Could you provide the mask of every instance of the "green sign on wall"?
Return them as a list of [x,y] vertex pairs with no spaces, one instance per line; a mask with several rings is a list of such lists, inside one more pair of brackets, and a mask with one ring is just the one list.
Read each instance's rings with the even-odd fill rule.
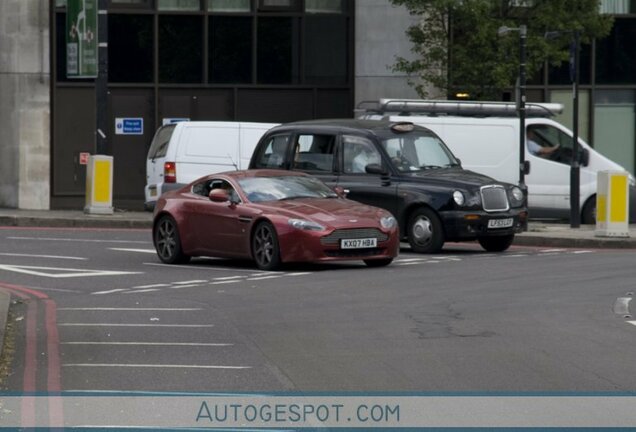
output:
[[97,60],[98,56],[97,37],[97,21],[98,11],[97,4],[98,0],[68,0],[67,5],[66,28],[66,41],[67,53],[66,60],[67,78],[95,78],[97,75]]

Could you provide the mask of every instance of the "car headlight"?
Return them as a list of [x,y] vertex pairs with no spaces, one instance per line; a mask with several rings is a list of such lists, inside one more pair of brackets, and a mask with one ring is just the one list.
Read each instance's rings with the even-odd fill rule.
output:
[[317,231],[321,231],[325,230],[325,227],[315,222],[299,219],[289,219],[288,222],[289,225],[297,229],[304,230]]
[[517,206],[522,204],[524,199],[524,193],[519,187],[515,186],[510,189],[510,195],[512,199],[512,202],[513,206]]
[[463,193],[459,191],[454,191],[453,194],[453,199],[458,206],[462,206],[465,202],[465,198]]
[[394,228],[397,224],[397,223],[396,219],[392,216],[385,216],[380,219],[380,223],[383,229],[390,229]]

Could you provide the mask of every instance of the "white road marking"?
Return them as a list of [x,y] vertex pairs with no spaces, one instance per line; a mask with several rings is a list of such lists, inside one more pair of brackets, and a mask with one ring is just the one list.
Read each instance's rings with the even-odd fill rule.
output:
[[148,241],[121,240],[111,240],[89,239],[81,239],[59,238],[31,237],[19,237],[7,237],[8,239],[21,240],[51,241],[79,242],[109,243],[121,243],[144,244],[149,244],[153,242]]
[[248,277],[246,276],[231,276],[227,277],[221,277],[213,278],[213,280],[225,280],[242,279]]
[[456,256],[431,256],[432,259],[436,259],[440,260],[445,259],[450,259],[450,260],[454,259],[458,259],[458,257]]
[[112,289],[114,290],[100,291],[91,293],[91,294],[96,295],[108,294],[117,292],[126,291],[129,289]]
[[244,272],[248,272],[253,274],[257,272],[253,270],[239,269],[228,267],[206,266],[198,266],[189,264],[185,265],[164,264],[158,263],[142,263],[145,265],[166,267],[173,268],[173,269],[179,267],[191,269],[199,269],[217,271],[225,271]]
[[155,284],[136,286],[135,286],[130,289],[142,289],[153,288],[166,287],[171,285],[169,284],[161,283],[163,284]]
[[245,280],[250,281],[264,280],[268,279],[279,278],[283,275],[276,275],[272,276],[268,276],[254,277],[248,278]]
[[192,284],[188,285],[179,285],[169,287],[172,289],[180,289],[185,288],[198,287],[203,286],[200,284]]
[[149,289],[137,290],[122,292],[125,294],[133,294],[151,292],[155,292],[160,290],[155,288],[151,288]]
[[628,323],[636,326],[636,321],[627,321]]
[[[16,265],[12,265],[0,264],[0,270],[9,271],[37,276],[56,278],[88,277],[91,276],[111,276],[120,275],[143,274],[142,272],[132,272],[118,271],[98,270],[67,268],[47,267]],[[61,273],[49,273],[37,270],[45,270],[59,272]]]
[[157,253],[155,249],[142,249],[122,248],[109,248],[110,250],[117,251],[131,252],[146,253],[156,254]]
[[300,276],[309,275],[313,273],[311,272],[297,272],[293,273],[287,273],[283,275],[285,276]]
[[62,367],[119,367],[142,368],[184,368],[207,369],[230,369],[234,370],[247,369],[251,369],[251,366],[232,366],[210,365],[187,365],[165,364],[126,364],[88,363],[71,363],[67,364],[63,364]]
[[215,326],[211,324],[151,324],[147,323],[135,324],[113,323],[58,323],[58,326],[66,326],[89,327],[172,327],[195,328],[208,328]]
[[109,342],[76,341],[72,342],[61,342],[61,344],[66,345],[109,345],[124,346],[131,345],[138,346],[136,345],[149,346],[198,346],[221,347],[234,346],[234,344],[228,343],[194,343],[172,342]]
[[196,311],[203,310],[203,308],[142,308],[144,307],[136,308],[125,308],[103,307],[92,307],[78,308],[68,307],[66,308],[57,308],[58,311]]
[[503,254],[502,257],[507,258],[511,258],[526,257],[529,255],[525,254],[519,254],[511,255]]
[[[398,266],[402,266],[417,265],[426,263],[428,262],[418,261],[416,262],[399,262],[394,265]],[[434,261],[436,262],[430,262],[433,263],[439,263],[439,261]]]
[[192,281],[188,281],[174,282],[171,284],[175,285],[185,285],[202,283],[206,283],[209,281],[207,280],[190,280]]
[[210,285],[226,284],[237,283],[242,282],[242,280],[225,280],[227,281],[223,281],[211,282]]
[[395,261],[397,262],[409,262],[424,261],[428,259],[429,258],[410,258],[406,259],[399,259]]
[[561,252],[566,251],[563,249],[547,249],[545,250],[541,250],[538,252],[543,253]]
[[25,254],[7,253],[0,253],[1,256],[12,256],[21,257],[44,258],[58,259],[75,260],[87,260],[87,258],[81,257],[62,256],[50,255]]
[[576,254],[593,253],[595,251],[587,250],[579,250],[575,251],[571,252],[571,253]]

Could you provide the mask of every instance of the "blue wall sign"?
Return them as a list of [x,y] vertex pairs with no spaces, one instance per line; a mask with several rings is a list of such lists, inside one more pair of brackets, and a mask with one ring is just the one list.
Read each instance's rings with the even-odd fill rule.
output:
[[115,118],[115,133],[118,135],[143,135],[143,118]]

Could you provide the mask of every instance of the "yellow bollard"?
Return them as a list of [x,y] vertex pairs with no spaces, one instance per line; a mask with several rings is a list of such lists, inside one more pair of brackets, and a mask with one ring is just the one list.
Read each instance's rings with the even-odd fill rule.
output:
[[595,236],[600,237],[629,237],[629,188],[628,173],[624,171],[599,171],[597,179],[596,225]]
[[91,155],[89,161],[87,168],[86,185],[86,205],[84,209],[84,213],[91,214],[112,215],[114,212],[112,205],[113,166],[113,156]]

